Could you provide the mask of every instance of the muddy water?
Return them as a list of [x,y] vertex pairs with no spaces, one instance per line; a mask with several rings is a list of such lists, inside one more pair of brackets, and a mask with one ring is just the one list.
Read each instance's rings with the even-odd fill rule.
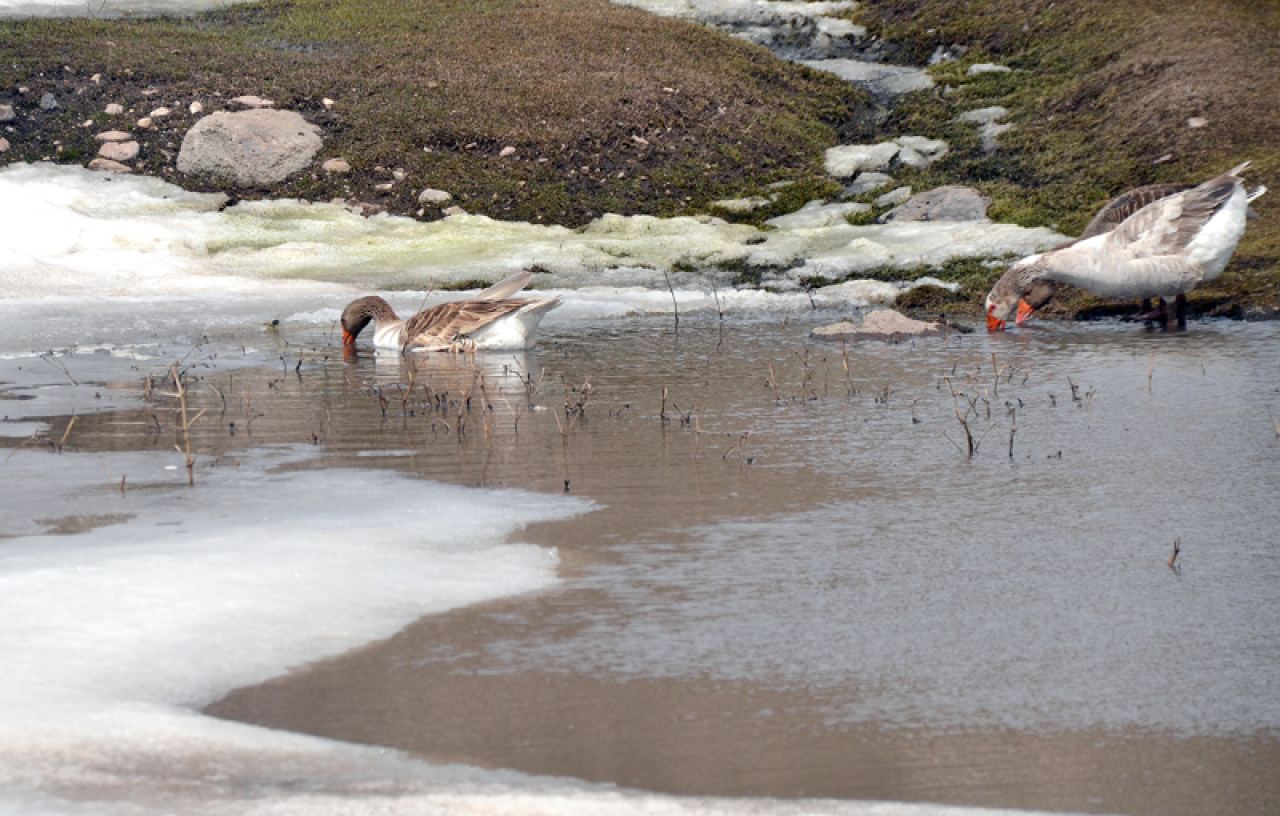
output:
[[[854,797],[1124,813],[1259,813],[1280,807],[1280,545],[1280,442],[1268,411],[1280,414],[1277,327],[1211,323],[1171,336],[1120,325],[1052,326],[1019,333],[852,347],[806,345],[807,323],[669,323],[639,318],[553,332],[535,353],[414,361],[363,354],[345,360],[318,337],[283,337],[280,368],[213,372],[192,393],[192,410],[210,409],[193,429],[200,467],[232,465],[239,450],[277,442],[315,444],[327,465],[389,468],[464,485],[516,486],[589,497],[601,506],[591,515],[528,529],[523,538],[560,549],[563,583],[555,590],[427,618],[384,642],[232,695],[207,709],[216,716],[407,750],[425,757],[686,794]],[[87,449],[172,448],[174,400],[154,395],[138,406],[79,419],[65,443]],[[971,459],[959,409],[979,447]]]

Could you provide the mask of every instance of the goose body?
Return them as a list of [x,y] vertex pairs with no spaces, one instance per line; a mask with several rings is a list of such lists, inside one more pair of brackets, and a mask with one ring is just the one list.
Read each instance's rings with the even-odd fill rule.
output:
[[531,272],[524,272],[495,284],[472,299],[445,303],[424,310],[406,320],[399,318],[392,307],[380,296],[368,296],[357,299],[346,307],[341,318],[345,345],[352,345],[368,323],[374,322],[374,347],[387,349],[442,350],[462,351],[527,349],[534,345],[538,327],[544,315],[560,303],[559,298],[515,298],[511,296],[521,291],[531,278]]
[[1014,312],[1024,294],[1045,282],[1065,283],[1104,297],[1132,299],[1177,298],[1181,307],[1186,292],[1222,273],[1244,231],[1249,202],[1266,192],[1263,186],[1249,193],[1239,175],[1248,163],[1193,188],[1180,189],[1175,185],[1158,185],[1129,192],[1104,208],[1081,239],[1016,262],[996,284],[986,298],[989,329],[999,330]]

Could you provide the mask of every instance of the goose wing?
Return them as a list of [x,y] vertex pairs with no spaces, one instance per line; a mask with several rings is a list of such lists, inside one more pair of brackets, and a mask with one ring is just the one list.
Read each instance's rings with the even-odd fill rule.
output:
[[1127,192],[1113,199],[1098,212],[1078,239],[1082,240],[1111,231],[1132,215],[1153,202],[1190,189],[1192,185],[1172,183],[1143,186]]
[[1136,211],[1108,234],[1106,242],[1109,248],[1121,249],[1137,257],[1158,257],[1181,253],[1228,200],[1240,184],[1239,178],[1225,174],[1193,188],[1161,198]]
[[532,278],[532,271],[523,271],[497,283],[477,294],[474,300],[487,301],[499,301],[509,298],[524,289]]
[[418,313],[407,322],[405,328],[406,346],[436,348],[446,346],[535,301],[530,299],[506,299],[502,300],[469,300],[444,303]]

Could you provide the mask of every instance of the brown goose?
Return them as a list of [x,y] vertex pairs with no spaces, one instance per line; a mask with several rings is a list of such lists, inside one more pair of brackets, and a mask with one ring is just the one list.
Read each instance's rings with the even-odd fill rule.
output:
[[457,351],[525,349],[533,346],[537,327],[545,314],[560,303],[559,298],[511,298],[526,286],[533,274],[527,271],[504,280],[481,292],[473,299],[445,303],[423,310],[407,320],[401,320],[390,305],[380,296],[368,296],[357,299],[346,307],[341,318],[344,344],[353,345],[357,337],[370,321],[374,321],[374,344],[377,348]]
[[[1247,162],[1227,173],[1188,189],[1159,196],[1142,205],[1109,230],[1018,261],[1000,279],[985,299],[989,330],[1000,330],[1015,312],[1022,296],[1038,281],[1064,282],[1105,298],[1161,298],[1159,311],[1138,317],[1176,319],[1179,325],[1185,324],[1185,293],[1203,282],[1216,278],[1224,269],[1244,231],[1249,203],[1267,191],[1264,186],[1247,192],[1240,174],[1247,166]],[[1132,192],[1128,207],[1142,201],[1141,188]],[[1170,314],[1162,299],[1176,297],[1174,314]]]
[[[1166,183],[1144,186],[1125,193],[1113,199],[1100,210],[1077,239],[1054,249],[1061,249],[1083,240],[1111,231],[1131,215],[1154,201],[1188,189],[1191,185],[1175,183]],[[1041,279],[1034,282],[1029,290],[1020,299],[1016,315],[1016,325],[1022,325],[1036,311],[1048,303],[1056,292],[1058,284],[1054,280]]]

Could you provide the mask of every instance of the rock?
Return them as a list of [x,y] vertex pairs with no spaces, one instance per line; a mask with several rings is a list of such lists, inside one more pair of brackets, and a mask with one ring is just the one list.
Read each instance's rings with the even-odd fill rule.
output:
[[978,63],[970,66],[966,71],[966,75],[971,76],[986,73],[1005,73],[1013,71],[1009,67],[991,63]]
[[101,73],[94,73],[90,78],[91,82],[95,84],[100,84],[101,80]]
[[325,97],[322,101],[323,106],[327,109],[331,109],[335,104],[334,100]]
[[874,202],[875,207],[884,207],[902,204],[908,200],[911,196],[912,188],[908,186],[902,186],[880,196]]
[[844,189],[843,195],[847,197],[855,196],[870,192],[893,183],[894,179],[887,174],[875,172],[863,172],[858,175],[853,182]]
[[865,317],[860,328],[848,321],[816,329],[810,335],[812,339],[838,341],[885,340],[906,337],[942,336],[947,332],[946,327],[939,323],[913,320],[893,310],[883,309],[872,312]]
[[151,117],[144,117],[136,121],[136,127],[140,129],[147,129],[151,127],[153,123]]
[[878,98],[885,100],[910,92],[932,88],[934,84],[933,79],[923,69],[901,66],[895,66],[841,58],[843,59],[799,60],[799,64],[815,69],[832,73],[845,80],[864,88]]
[[136,141],[128,141],[124,142],[108,142],[103,144],[98,151],[98,155],[106,159],[118,162],[128,161],[136,158],[140,150],[140,144]]
[[104,112],[108,115],[118,115],[123,114],[124,110],[123,106],[117,103],[109,103],[105,108]]
[[884,142],[874,145],[845,145],[828,149],[825,153],[825,171],[835,178],[848,178],[863,170],[879,171],[888,169],[890,163],[900,150],[900,146],[894,142]]
[[422,191],[418,196],[418,203],[424,203],[441,204],[452,200],[451,194],[442,190],[427,188]]
[[119,130],[112,130],[97,134],[96,140],[106,142],[113,142],[126,141],[132,138],[132,134]]
[[6,138],[0,137],[0,153],[3,153],[9,150],[10,144]]
[[442,210],[442,214],[448,217],[452,216],[465,215],[465,210],[459,206],[452,206]]
[[949,185],[920,193],[885,215],[882,221],[985,221],[990,200],[976,189],[955,185]]
[[39,107],[44,110],[49,111],[57,109],[59,105],[56,99],[52,93],[44,93],[39,102]]
[[5,104],[6,105],[0,105],[0,122],[7,122],[16,120],[17,116],[13,106]]
[[1207,119],[1203,117],[1191,117],[1186,122],[1186,126],[1191,129],[1197,129],[1206,127],[1209,123]]
[[381,192],[387,192],[392,190],[395,184],[388,182],[384,183],[375,184],[374,189]]
[[127,173],[132,172],[132,168],[119,162],[104,158],[95,158],[89,162],[88,169],[96,171],[115,172],[122,172]]
[[516,153],[516,148],[512,146],[507,146],[502,149],[499,154],[500,157],[505,157],[513,155]]
[[177,162],[179,172],[219,177],[244,186],[277,183],[308,166],[322,145],[319,128],[295,112],[258,109],[232,113],[218,112],[201,119],[186,133]]
[[350,172],[351,167],[347,161],[341,157],[337,157],[326,160],[320,167],[325,173],[345,173]]
[[848,215],[870,211],[870,205],[859,203],[826,204],[821,201],[809,201],[799,211],[769,219],[764,223],[774,228],[788,230],[818,229],[846,224]]
[[254,95],[244,95],[229,100],[228,104],[254,109],[270,108],[274,105],[273,101],[264,99]]
[[191,114],[198,114],[204,111],[204,107],[201,102],[195,101],[190,104],[188,109]]
[[162,118],[168,116],[172,112],[170,108],[164,107],[160,107],[150,111],[149,117],[153,119]]

